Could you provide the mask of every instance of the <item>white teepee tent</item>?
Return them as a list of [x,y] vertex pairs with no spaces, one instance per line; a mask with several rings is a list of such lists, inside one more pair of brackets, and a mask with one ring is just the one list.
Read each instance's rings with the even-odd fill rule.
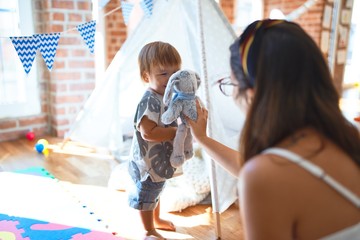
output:
[[[121,150],[124,135],[131,134],[133,130],[132,124],[133,116],[137,104],[144,91],[144,87],[140,80],[137,62],[137,57],[140,50],[145,44],[154,41],[163,41],[172,44],[179,52],[183,61],[182,68],[196,70],[202,77],[201,88],[199,92],[200,97],[209,109],[210,119],[209,125],[212,137],[229,146],[236,148],[238,144],[237,138],[243,123],[243,117],[231,98],[223,96],[214,84],[220,78],[230,76],[229,55],[230,57],[229,47],[235,38],[235,34],[217,4],[214,0],[158,0],[154,2],[153,14],[149,17],[144,17],[132,34],[128,38],[107,69],[105,78],[101,86],[97,86],[73,125],[67,137],[73,140],[83,142],[91,145],[107,147],[114,152]],[[218,200],[220,207],[213,210],[221,212],[227,209],[236,199],[236,180],[227,173],[220,167],[214,165],[212,175],[216,174],[216,186],[222,190]]]

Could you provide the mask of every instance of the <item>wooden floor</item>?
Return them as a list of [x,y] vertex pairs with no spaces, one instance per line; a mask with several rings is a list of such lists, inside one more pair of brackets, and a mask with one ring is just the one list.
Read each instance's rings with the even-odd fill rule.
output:
[[[106,187],[112,169],[117,163],[115,160],[103,158],[99,159],[91,154],[81,154],[87,156],[82,156],[75,154],[67,154],[50,151],[50,154],[46,157],[42,154],[37,153],[33,148],[37,140],[31,141],[24,138],[19,140],[6,142],[0,142],[0,170],[7,171],[14,171],[36,166],[37,167],[42,166],[59,180],[64,181],[68,181],[75,184],[82,184]],[[173,222],[177,227],[176,233],[161,231],[164,237],[168,239],[200,239],[204,240],[211,239],[216,239],[215,216],[212,212],[211,205],[197,205],[186,209],[180,212],[171,213],[161,212],[161,216]],[[235,240],[239,240],[243,239],[243,232],[240,221],[239,210],[235,203],[230,208],[220,215],[221,235],[221,239]],[[129,224],[132,228],[127,228],[128,232],[118,232],[118,235],[127,239],[138,239],[137,234],[141,229],[139,220],[133,220],[134,218],[129,222],[126,217],[123,224]],[[47,136],[42,138],[46,139],[51,145],[58,146],[62,140],[57,138]],[[124,212],[132,214],[124,202]],[[133,227],[139,226],[139,230]],[[82,148],[77,145],[76,149]]]

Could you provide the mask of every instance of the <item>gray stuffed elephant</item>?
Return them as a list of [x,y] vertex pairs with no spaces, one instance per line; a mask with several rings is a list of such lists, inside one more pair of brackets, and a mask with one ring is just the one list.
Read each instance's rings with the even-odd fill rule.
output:
[[193,120],[197,120],[196,99],[197,99],[196,92],[200,84],[200,78],[198,74],[193,71],[187,70],[179,70],[171,76],[165,90],[163,101],[168,108],[162,115],[161,119],[164,124],[170,124],[180,117],[182,123],[178,127],[173,145],[174,145],[172,154],[170,160],[171,165],[175,168],[179,167],[187,160],[193,157],[193,142],[191,132],[185,117],[186,116]]

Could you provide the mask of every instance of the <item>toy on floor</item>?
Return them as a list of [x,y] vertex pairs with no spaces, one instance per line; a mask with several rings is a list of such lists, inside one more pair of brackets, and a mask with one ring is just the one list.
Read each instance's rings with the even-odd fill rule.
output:
[[35,138],[35,133],[31,131],[30,131],[26,133],[26,137],[29,141],[33,141]]
[[174,168],[180,167],[184,162],[184,161],[193,157],[193,144],[191,132],[185,117],[186,116],[193,120],[197,120],[196,99],[197,99],[196,92],[200,84],[200,78],[198,74],[189,70],[179,70],[171,76],[164,93],[164,103],[168,108],[162,115],[161,119],[164,124],[170,124],[180,117],[181,123],[178,127],[175,138],[174,137],[173,151],[169,161]]
[[35,150],[39,153],[41,153],[45,155],[46,156],[47,156],[49,152],[48,148],[48,144],[49,145],[47,140],[45,139],[39,139],[35,145]]

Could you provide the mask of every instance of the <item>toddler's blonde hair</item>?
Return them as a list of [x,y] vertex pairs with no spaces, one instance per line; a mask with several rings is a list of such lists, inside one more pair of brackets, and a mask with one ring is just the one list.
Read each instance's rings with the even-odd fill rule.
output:
[[138,57],[138,62],[140,71],[140,75],[143,81],[146,82],[145,77],[145,73],[151,73],[152,69],[156,66],[162,68],[166,66],[181,66],[181,58],[178,52],[171,44],[159,41],[155,41],[157,42],[152,42],[145,45],[141,50]]

